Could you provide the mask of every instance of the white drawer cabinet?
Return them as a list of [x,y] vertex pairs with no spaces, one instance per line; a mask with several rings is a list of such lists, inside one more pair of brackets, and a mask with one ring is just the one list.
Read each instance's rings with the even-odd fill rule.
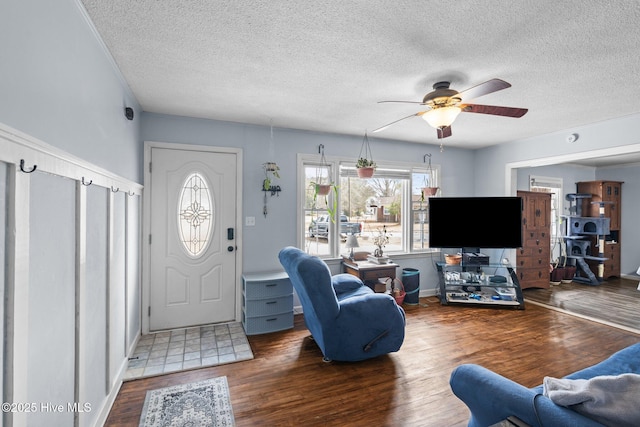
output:
[[266,273],[251,273],[243,275],[243,291],[242,322],[247,335],[254,335],[278,331],[293,328],[293,287],[286,273],[282,272],[270,272]]

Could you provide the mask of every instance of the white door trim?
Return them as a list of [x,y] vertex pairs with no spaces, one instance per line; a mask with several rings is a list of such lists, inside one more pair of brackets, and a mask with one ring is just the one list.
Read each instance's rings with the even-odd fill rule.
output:
[[[242,264],[243,254],[242,189],[243,166],[242,149],[229,147],[207,146],[186,144],[144,141],[144,184],[151,184],[151,178],[149,166],[152,148],[161,148],[188,151],[200,151],[237,154],[237,170],[236,183],[239,193],[236,204],[237,217],[236,222],[237,226],[236,230],[237,258],[235,276],[236,294],[235,321],[241,321],[242,311]],[[150,201],[151,188],[146,186],[143,196],[142,244],[142,296],[141,300],[142,328],[142,334],[148,334],[150,330],[149,320],[150,294],[151,289],[150,278],[150,250],[149,239],[151,222]]]

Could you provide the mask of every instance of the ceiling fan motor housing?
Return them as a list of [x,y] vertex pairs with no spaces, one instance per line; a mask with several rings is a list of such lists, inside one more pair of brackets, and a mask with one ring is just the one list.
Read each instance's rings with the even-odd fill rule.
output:
[[459,92],[449,88],[450,82],[442,81],[444,82],[438,82],[433,85],[433,91],[425,95],[422,103],[436,108],[456,105],[461,102],[461,98],[456,96]]

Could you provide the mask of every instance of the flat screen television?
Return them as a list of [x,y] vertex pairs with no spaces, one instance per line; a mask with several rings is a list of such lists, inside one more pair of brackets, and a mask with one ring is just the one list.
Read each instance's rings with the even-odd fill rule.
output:
[[436,248],[517,248],[522,246],[522,199],[518,197],[438,197],[429,199],[428,207],[429,221],[429,247]]

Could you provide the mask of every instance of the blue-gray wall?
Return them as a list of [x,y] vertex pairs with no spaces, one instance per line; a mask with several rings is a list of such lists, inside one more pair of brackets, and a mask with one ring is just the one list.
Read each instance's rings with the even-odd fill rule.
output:
[[[476,195],[499,192],[503,193],[507,192],[505,171],[507,165],[545,160],[546,167],[529,168],[517,173],[517,186],[511,190],[528,188],[528,174],[563,177],[565,193],[575,192],[575,182],[582,180],[610,180],[623,181],[622,191],[621,258],[621,274],[634,274],[640,264],[640,230],[635,223],[640,209],[640,164],[594,168],[562,165],[552,159],[568,156],[576,157],[589,156],[604,150],[622,150],[626,147],[640,145],[640,115],[632,115],[616,119],[597,123],[581,127],[481,149],[476,152]],[[579,133],[579,139],[573,143],[566,143],[566,136],[572,133]]]
[[[241,217],[252,216],[256,218],[256,227],[243,227],[244,272],[256,272],[282,269],[277,260],[278,250],[287,245],[296,245],[296,222],[297,202],[296,197],[297,153],[317,154],[319,145],[324,144],[326,156],[338,156],[356,159],[362,143],[362,136],[350,136],[285,129],[267,127],[200,119],[144,113],[142,120],[142,140],[150,141],[243,148],[244,169],[242,194],[244,211]],[[438,146],[369,138],[374,159],[422,163],[425,154],[432,153],[432,164],[442,164],[441,186],[445,195],[473,195],[473,185],[474,155],[472,151],[453,148],[447,148],[441,153]],[[262,164],[268,161],[275,161],[280,167],[280,178],[277,183],[283,188],[281,194],[268,200],[268,216],[263,215],[263,194],[261,186],[264,175]]]
[[139,120],[129,121],[124,117],[124,106],[133,107],[139,118],[140,108],[95,35],[84,14],[78,0],[3,0],[0,4],[0,122],[128,179],[141,183],[141,168],[142,148],[139,142]]

